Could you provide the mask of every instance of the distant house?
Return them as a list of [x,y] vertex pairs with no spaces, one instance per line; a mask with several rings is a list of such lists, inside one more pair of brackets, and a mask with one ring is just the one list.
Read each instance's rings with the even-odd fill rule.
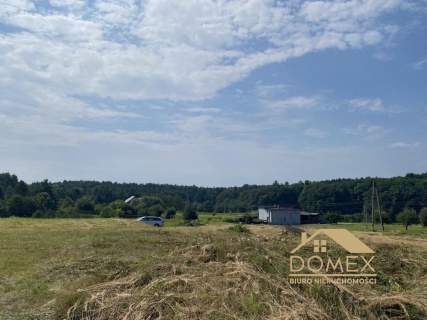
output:
[[134,199],[136,199],[136,197],[134,196],[132,196],[128,198],[124,201],[126,204],[131,204]]
[[272,206],[268,207],[264,206],[258,208],[258,219],[266,223],[277,225],[288,225],[309,224],[313,224],[321,222],[319,221],[320,213],[311,213],[299,210],[300,209],[289,207],[284,207]]

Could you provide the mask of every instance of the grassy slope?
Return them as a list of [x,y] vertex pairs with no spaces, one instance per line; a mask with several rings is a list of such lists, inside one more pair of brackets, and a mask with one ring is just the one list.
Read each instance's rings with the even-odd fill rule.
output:
[[[422,301],[427,298],[426,277],[427,246],[419,246],[420,240],[426,240],[426,234],[421,227],[410,227],[416,234],[403,237],[406,242],[401,243],[398,229],[390,232],[394,241],[386,241],[379,235],[363,234],[366,239],[378,251],[378,269],[381,275],[379,283],[376,287],[347,288],[349,292],[330,286],[291,289],[286,283],[289,250],[299,242],[298,234],[282,233],[280,228],[265,226],[250,226],[251,234],[231,232],[228,225],[221,223],[223,216],[202,215],[201,220],[211,219],[210,224],[202,227],[176,227],[178,220],[168,222],[166,227],[157,229],[130,221],[113,219],[67,220],[0,219],[0,319],[44,319],[64,317],[66,310],[81,299],[88,301],[93,308],[99,302],[89,297],[103,291],[103,303],[122,306],[108,309],[96,319],[106,319],[121,315],[120,310],[136,303],[132,298],[142,302],[135,313],[158,316],[161,312],[166,319],[178,313],[180,318],[255,319],[296,312],[297,318],[310,318],[311,313],[321,309],[322,318],[344,319],[348,312],[361,318],[374,315],[385,314],[389,316],[405,314],[404,307],[412,319],[423,319],[426,315]],[[89,289],[89,296],[76,290],[99,283],[106,285]],[[365,227],[355,224],[337,226],[357,230]],[[123,281],[127,286],[117,286],[116,281]],[[164,295],[168,297],[167,303],[159,298]],[[377,297],[383,297],[384,301],[378,302]]]

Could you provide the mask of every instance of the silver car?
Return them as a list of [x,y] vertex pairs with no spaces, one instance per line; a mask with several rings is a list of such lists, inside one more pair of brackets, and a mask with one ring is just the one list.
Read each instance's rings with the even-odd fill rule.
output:
[[144,216],[139,218],[136,220],[145,224],[152,225],[158,227],[163,226],[164,222],[162,218],[154,216]]

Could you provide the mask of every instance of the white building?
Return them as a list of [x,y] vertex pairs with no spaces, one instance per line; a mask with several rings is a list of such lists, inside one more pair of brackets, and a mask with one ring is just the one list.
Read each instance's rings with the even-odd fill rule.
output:
[[305,212],[295,208],[287,207],[260,207],[258,210],[258,219],[266,223],[277,225],[295,225],[303,223],[319,223],[319,213],[311,213]]

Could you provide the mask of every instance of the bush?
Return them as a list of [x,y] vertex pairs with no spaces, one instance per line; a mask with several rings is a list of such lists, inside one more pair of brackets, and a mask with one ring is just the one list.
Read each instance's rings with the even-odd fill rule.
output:
[[155,216],[159,217],[163,214],[164,210],[164,208],[159,204],[155,204],[157,205],[151,206],[148,210],[148,212],[150,216]]
[[0,202],[0,217],[6,217],[10,216],[10,215],[7,210],[5,205],[1,200]]
[[185,208],[183,214],[183,218],[185,221],[189,221],[196,220],[198,219],[198,215],[196,211],[194,210],[192,206],[188,204]]
[[237,224],[235,225],[230,227],[229,230],[234,232],[241,233],[250,233],[250,230],[245,226],[241,224]]
[[118,215],[118,211],[109,206],[105,206],[101,211],[100,216],[104,218],[108,218],[117,217]]
[[240,219],[240,217],[226,217],[228,218],[224,218],[223,221],[227,223],[237,223],[241,222]]
[[325,214],[324,217],[325,222],[332,224],[336,224],[339,220],[340,216],[337,213],[329,212]]
[[34,212],[32,216],[34,218],[55,218],[56,216],[55,211],[51,210],[45,210],[47,211],[40,210],[38,210]]
[[262,221],[259,220],[257,215],[251,214],[245,214],[239,218],[238,219],[239,222],[247,224],[258,224]]
[[166,212],[165,217],[167,219],[173,219],[175,217],[176,213],[176,209],[173,207],[169,208],[168,208]]
[[420,212],[419,218],[420,222],[421,223],[423,227],[427,227],[427,207],[423,208],[422,208]]
[[118,216],[121,218],[136,218],[138,215],[138,211],[134,208],[131,206],[127,204],[123,204],[123,206],[119,209],[118,210]]
[[77,218],[80,216],[76,213],[77,211],[77,209],[73,206],[63,206],[58,209],[56,213],[56,217],[61,218]]

